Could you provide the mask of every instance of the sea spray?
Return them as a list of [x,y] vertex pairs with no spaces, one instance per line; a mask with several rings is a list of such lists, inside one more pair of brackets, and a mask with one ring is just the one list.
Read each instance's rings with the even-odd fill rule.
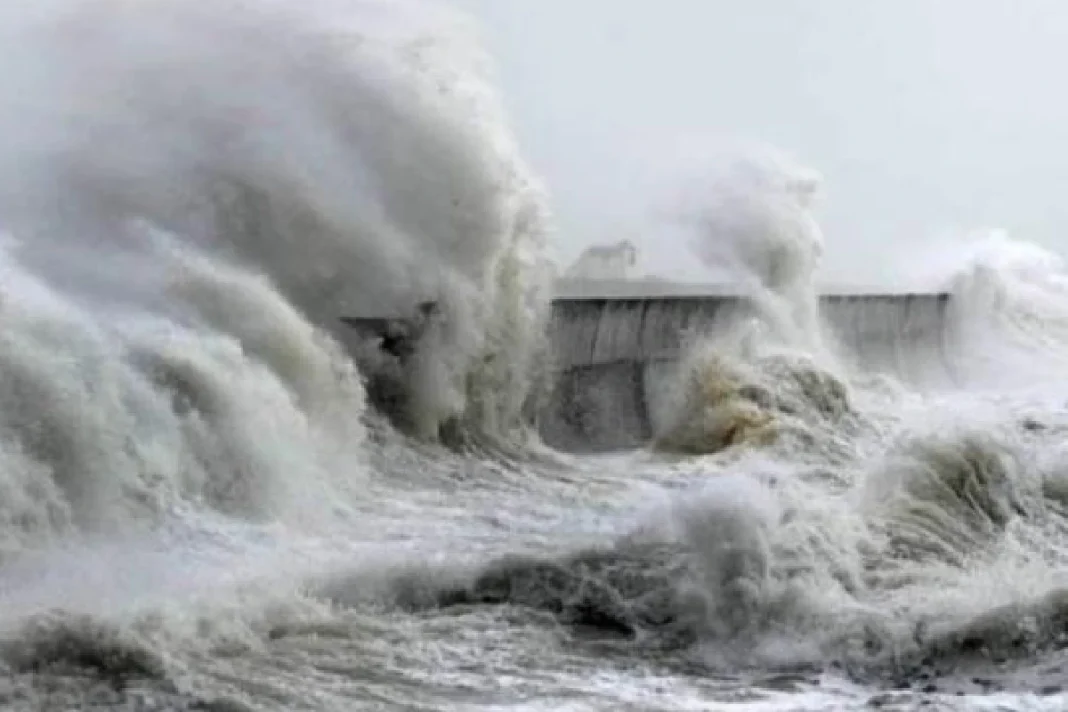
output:
[[[776,416],[825,411],[829,407],[838,414],[848,410],[845,387],[836,374],[837,366],[832,350],[825,345],[819,318],[815,276],[823,248],[823,236],[812,214],[821,183],[820,175],[767,148],[760,151],[713,154],[704,167],[683,176],[680,197],[668,202],[663,214],[686,231],[693,251],[713,272],[729,275],[748,302],[748,308],[737,310],[729,324],[720,325],[715,334],[699,337],[681,365],[675,399],[656,442],[661,449],[691,452],[715,452],[743,442],[766,443],[774,433]],[[797,393],[779,398],[774,392],[792,383]],[[795,401],[795,406],[782,406],[786,399]],[[791,378],[782,379],[784,365]]]
[[815,276],[823,250],[823,236],[813,214],[822,185],[821,175],[768,146],[744,151],[725,151],[701,157],[705,165],[685,172],[677,179],[682,185],[679,196],[663,208],[664,214],[688,232],[690,249],[714,273],[725,274],[751,297],[771,329],[770,338],[810,350],[820,345],[810,340],[819,336]]
[[1,149],[8,178],[0,181],[0,218],[17,241],[20,264],[87,303],[101,296],[181,313],[180,299],[162,306],[153,234],[167,233],[178,251],[261,275],[315,327],[339,334],[341,316],[404,313],[426,298],[439,301],[447,326],[427,340],[411,383],[413,419],[432,438],[442,420],[459,418],[470,429],[508,438],[520,425],[514,411],[529,388],[529,357],[544,318],[541,245],[548,224],[539,187],[519,158],[498,104],[487,83],[483,58],[434,28],[454,25],[445,12],[416,3],[320,2],[295,7],[279,2],[201,4],[174,0],[137,4],[99,0],[49,0],[27,11],[5,10],[9,51],[20,69],[5,76],[10,95],[27,97],[0,106]]

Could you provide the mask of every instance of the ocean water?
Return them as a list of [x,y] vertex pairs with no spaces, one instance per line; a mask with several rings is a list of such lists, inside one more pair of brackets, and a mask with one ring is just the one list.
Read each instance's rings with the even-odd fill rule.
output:
[[[552,377],[543,336],[549,307],[551,202],[511,136],[472,26],[433,5],[372,0],[45,0],[0,8],[7,67],[0,77],[0,472],[0,708],[16,710],[860,710],[864,709],[1059,710],[1068,705],[1068,587],[1062,573],[1068,553],[1068,386],[1068,272],[1054,254],[999,233],[969,236],[924,260],[909,278],[952,293],[939,353],[909,355],[910,369],[858,369],[821,322],[814,285],[823,243],[812,210],[819,177],[768,155],[718,163],[668,211],[710,267],[731,272],[756,306],[752,316],[692,345],[662,403],[655,438],[642,450],[577,457],[542,445],[527,416]],[[402,374],[411,397],[397,428],[368,405],[368,383],[389,368],[338,323],[338,316],[393,314],[434,298],[443,311]],[[910,380],[915,359],[938,360],[939,379]]]

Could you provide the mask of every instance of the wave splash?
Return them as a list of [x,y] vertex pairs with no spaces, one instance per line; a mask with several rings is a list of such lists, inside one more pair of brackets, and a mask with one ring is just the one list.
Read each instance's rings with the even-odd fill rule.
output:
[[484,66],[463,25],[442,11],[415,2],[233,2],[46,0],[31,7],[4,8],[0,31],[13,63],[0,82],[7,100],[0,108],[0,225],[6,234],[0,258],[0,362],[6,375],[0,387],[1,550],[12,551],[74,531],[108,531],[151,523],[176,507],[199,507],[256,520],[315,521],[324,501],[353,502],[365,480],[362,376],[349,360],[339,316],[403,312],[426,297],[437,300],[446,318],[421,349],[410,387],[417,434],[435,438],[442,423],[453,421],[475,436],[509,439],[522,430],[522,408],[532,383],[544,308],[542,243],[548,222],[540,189],[518,156]]
[[692,175],[666,215],[688,233],[693,251],[711,271],[725,274],[743,289],[748,302],[718,333],[698,339],[678,369],[677,397],[664,409],[670,413],[655,441],[659,449],[693,454],[714,453],[740,443],[769,444],[781,429],[804,432],[806,419],[824,420],[833,428],[850,409],[843,371],[823,334],[818,309],[816,274],[823,251],[823,237],[813,213],[822,182],[818,173],[769,148],[758,151],[719,154],[710,159],[706,167]]

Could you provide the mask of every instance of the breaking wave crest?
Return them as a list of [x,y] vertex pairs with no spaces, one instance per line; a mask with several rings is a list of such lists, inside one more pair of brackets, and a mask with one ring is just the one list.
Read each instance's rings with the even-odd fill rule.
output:
[[[556,555],[508,555],[464,571],[416,567],[401,575],[385,598],[407,609],[504,606],[546,613],[570,628],[577,644],[600,646],[718,672],[748,667],[779,669],[833,665],[864,681],[915,681],[994,659],[1025,658],[1039,649],[1055,650],[1067,640],[1062,589],[1039,550],[1056,545],[1055,536],[1068,526],[1063,509],[1051,506],[1025,462],[1032,447],[1016,441],[1019,425],[1004,424],[991,432],[912,436],[888,448],[873,464],[843,468],[847,475],[832,476],[820,465],[787,471],[770,459],[706,463],[705,483],[680,494],[666,511],[648,516],[638,528],[601,545]],[[349,603],[352,593],[333,587],[323,593]]]
[[784,433],[805,434],[812,443],[823,439],[808,433],[810,425],[818,422],[831,429],[844,424],[843,419],[851,411],[847,386],[832,350],[825,342],[819,318],[815,276],[823,249],[822,233],[812,213],[821,185],[821,176],[775,151],[768,150],[719,157],[689,185],[674,215],[690,231],[693,250],[710,268],[740,278],[751,308],[741,311],[722,332],[698,341],[679,368],[676,399],[666,408],[671,414],[656,441],[658,449],[693,454],[714,453],[741,442],[767,445]]
[[949,278],[954,307],[954,318],[950,328],[955,341],[956,367],[962,382],[1009,388],[1029,385],[1055,378],[1063,367],[1068,339],[1068,312],[1064,305],[1068,287],[1068,272],[1061,257],[1040,246],[1012,238],[1003,231],[987,231],[970,236],[958,249],[957,266]]
[[[678,396],[667,409],[672,414],[654,443],[662,451],[692,454],[711,454],[745,442],[765,447],[782,438],[807,441],[811,445],[830,440],[825,432],[848,427],[853,412],[846,384],[805,356],[786,352],[766,354],[740,354],[707,345],[681,366],[682,382],[677,384]],[[823,437],[812,428],[824,428]]]
[[0,365],[0,457],[3,461],[0,547],[8,552],[73,531],[112,531],[153,522],[176,506],[193,505],[256,520],[316,520],[325,501],[352,502],[365,478],[362,379],[345,351],[340,316],[403,313],[425,298],[438,300],[448,324],[427,338],[410,385],[419,433],[433,438],[449,419],[476,435],[509,439],[522,430],[521,408],[532,382],[544,301],[540,250],[547,220],[538,188],[517,156],[478,54],[469,50],[463,28],[439,10],[410,3],[222,3],[47,0],[32,7],[3,10],[5,44],[18,67],[0,79],[10,100],[0,106],[0,223],[7,236],[0,257]]

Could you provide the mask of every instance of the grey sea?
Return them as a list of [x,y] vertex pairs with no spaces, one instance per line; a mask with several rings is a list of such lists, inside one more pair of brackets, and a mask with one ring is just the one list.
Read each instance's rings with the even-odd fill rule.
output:
[[[553,202],[523,158],[468,26],[439,7],[413,2],[308,0],[41,0],[0,9],[6,68],[0,75],[0,629],[0,708],[15,710],[912,710],[1061,710],[1068,707],[1068,450],[1068,273],[1054,254],[998,234],[977,238],[907,297],[892,290],[823,290],[816,284],[823,239],[812,210],[816,175],[781,158],[743,155],[716,170],[677,222],[694,232],[699,258],[731,266],[718,288],[604,277],[627,251],[596,250],[566,285],[548,258]],[[433,315],[414,327],[418,303]]]

